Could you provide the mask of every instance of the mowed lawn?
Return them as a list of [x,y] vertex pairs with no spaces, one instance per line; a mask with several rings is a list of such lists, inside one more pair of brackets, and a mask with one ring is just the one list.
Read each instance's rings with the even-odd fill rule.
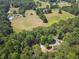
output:
[[[62,10],[62,14],[60,14],[59,15],[58,10],[53,10],[53,13],[44,15],[47,17],[48,21],[48,23],[47,24],[43,23],[43,21],[36,15],[35,11],[31,10],[30,10],[26,12],[25,15],[27,17],[23,17],[17,16],[13,19],[11,23],[12,23],[12,28],[13,26],[14,31],[19,32],[23,30],[33,30],[31,29],[35,28],[39,26],[42,26],[47,27],[55,23],[57,23],[61,20],[67,20],[69,18],[75,17],[75,16],[67,12],[63,11]],[[33,15],[31,15],[32,12]]]
[[59,15],[58,10],[54,10],[52,14],[46,14],[47,20],[48,18],[48,22],[47,26],[49,26],[55,23],[57,23],[61,20],[68,20],[66,19],[71,18],[75,17],[75,16],[67,12],[63,11],[62,10],[62,14],[60,14]]

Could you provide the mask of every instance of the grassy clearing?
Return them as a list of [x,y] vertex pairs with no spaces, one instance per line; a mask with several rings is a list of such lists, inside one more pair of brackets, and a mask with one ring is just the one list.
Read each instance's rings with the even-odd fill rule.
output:
[[[31,30],[36,27],[41,26],[45,26],[43,27],[47,26],[46,27],[51,25],[55,23],[57,23],[61,20],[66,20],[66,19],[74,17],[75,16],[67,12],[63,11],[62,10],[62,14],[60,14],[59,15],[58,10],[53,10],[53,13],[49,14],[45,14],[46,18],[47,16],[48,22],[47,24],[43,23],[43,21],[36,15],[35,11],[31,10],[30,10],[25,13],[26,17],[22,17],[18,16],[15,17],[13,21],[12,19],[12,23],[13,29],[17,32],[19,32],[23,30]],[[31,15],[32,12],[33,15]]]
[[[11,22],[14,30],[17,32],[21,31],[22,30],[31,30],[36,27],[40,26],[44,26],[45,25],[41,19],[36,15],[35,11],[31,10],[30,10],[26,12],[25,15],[27,17],[23,17],[17,16],[13,19],[15,20],[11,20],[13,21]],[[32,12],[33,15],[31,15]]]
[[66,1],[62,1],[57,4],[61,7],[66,6],[71,6],[71,3],[65,2]]
[[58,10],[54,10],[52,14],[48,15],[45,16],[48,18],[48,22],[47,26],[49,26],[55,23],[57,23],[61,20],[68,20],[66,19],[71,18],[75,17],[75,16],[67,12],[63,11],[62,10],[62,14],[60,14],[59,15]]

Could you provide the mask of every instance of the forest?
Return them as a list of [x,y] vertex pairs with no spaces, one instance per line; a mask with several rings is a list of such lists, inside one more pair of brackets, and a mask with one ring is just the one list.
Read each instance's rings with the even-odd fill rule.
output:
[[[0,59],[79,59],[79,1],[77,0],[0,0]],[[43,24],[47,24],[45,26],[39,26],[35,27],[31,30],[22,29],[19,33],[17,29],[16,31],[12,25],[12,21],[17,20],[17,18],[21,17],[21,20],[24,21],[27,17],[27,16],[31,17],[28,19],[32,18],[33,14],[31,11],[30,15],[27,15],[26,12],[30,10],[32,10],[36,13],[35,15],[39,17],[37,18],[40,18],[35,20],[39,20],[43,22]],[[12,13],[9,14],[10,8],[18,8],[18,13],[15,9]],[[54,16],[51,19],[53,20],[49,22],[49,17],[45,16],[48,15],[50,16],[51,14]],[[61,4],[58,3],[64,3],[62,2],[66,3],[65,2],[69,4],[64,6],[61,7]],[[45,4],[43,3],[48,3],[48,6],[47,4],[45,8],[44,6],[43,8],[42,3]],[[8,18],[12,16],[16,16],[15,17],[14,19],[10,19]],[[68,14],[69,15],[71,16],[69,17],[66,15],[65,15],[62,14],[65,13],[64,12]],[[17,28],[20,25],[17,21],[16,23],[18,24]],[[25,25],[29,27],[31,25]],[[52,21],[55,19],[56,22]],[[50,27],[48,24],[51,23]],[[64,16],[62,18],[62,15]],[[37,25],[39,25],[38,23]],[[21,25],[20,27],[22,27]],[[56,11],[53,11],[54,10]]]

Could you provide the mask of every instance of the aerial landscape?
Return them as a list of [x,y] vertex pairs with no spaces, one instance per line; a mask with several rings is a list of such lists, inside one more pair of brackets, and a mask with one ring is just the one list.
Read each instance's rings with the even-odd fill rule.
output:
[[0,0],[0,59],[79,59],[79,0]]

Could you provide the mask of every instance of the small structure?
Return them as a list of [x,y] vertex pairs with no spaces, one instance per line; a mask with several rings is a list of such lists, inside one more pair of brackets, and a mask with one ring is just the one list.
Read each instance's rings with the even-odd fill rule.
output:
[[10,16],[8,17],[9,21],[12,21],[14,17],[15,16]]
[[41,47],[42,52],[46,53],[47,52],[55,52],[57,48],[57,46],[60,46],[62,42],[62,40],[60,40],[56,37],[53,38],[57,41],[53,44],[49,44],[49,46],[53,47],[51,49],[47,49],[45,46],[45,45],[40,44],[40,49]]

